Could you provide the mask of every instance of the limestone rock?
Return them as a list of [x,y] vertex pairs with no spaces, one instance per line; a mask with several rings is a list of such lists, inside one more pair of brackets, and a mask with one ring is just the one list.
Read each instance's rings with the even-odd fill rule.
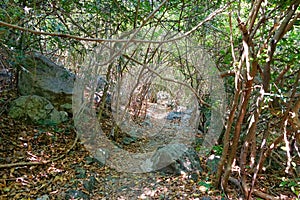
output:
[[72,104],[72,98],[75,75],[63,67],[57,65],[46,57],[40,54],[33,54],[35,55],[25,57],[22,63],[22,69],[19,76],[18,85],[19,92],[23,95],[37,95],[45,98],[49,100],[53,104],[55,108],[59,110],[63,110],[71,112],[70,105],[66,110],[66,106],[62,107],[60,105],[65,105]]
[[148,170],[151,169],[154,171],[158,171],[167,174],[181,174],[182,172],[187,173],[198,173],[202,171],[202,169],[200,165],[200,160],[197,154],[194,149],[183,144],[170,144],[166,146],[157,150],[155,154],[146,162],[148,166],[147,167],[145,166]]
[[31,95],[27,96],[22,96],[15,100],[11,103],[9,112],[9,116],[15,119],[19,119],[21,120],[28,121],[35,124],[57,124],[62,123],[62,122],[67,120],[67,113],[63,111],[57,111],[51,103],[46,99],[42,97],[35,95],[29,96]]

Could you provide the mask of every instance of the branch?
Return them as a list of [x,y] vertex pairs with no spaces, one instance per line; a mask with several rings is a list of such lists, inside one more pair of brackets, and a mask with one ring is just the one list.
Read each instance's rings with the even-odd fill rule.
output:
[[[253,192],[253,194],[261,198],[269,200],[277,200],[278,198],[278,200],[281,198],[273,196],[260,191],[256,189],[254,189]],[[240,187],[242,187],[244,191],[248,191],[249,189],[247,185],[243,183],[241,184],[240,185],[240,181],[232,177],[229,177],[229,181],[235,185],[240,189],[242,188]]]
[[[286,32],[287,28],[290,29],[294,22],[294,18],[293,21],[292,18],[298,7],[300,3],[300,0],[296,0],[289,8],[284,19],[276,31],[271,41],[270,45],[268,49],[268,56],[266,64],[264,68],[263,75],[263,83],[264,89],[267,93],[269,91],[269,87],[271,76],[271,61],[272,63],[274,53],[276,49],[276,46],[280,39],[282,39],[282,38]],[[289,26],[289,22],[291,22],[290,24]],[[297,18],[297,17],[295,18],[296,20]]]
[[272,10],[266,15],[264,15],[262,16],[254,27],[250,34],[250,39],[253,39],[254,36],[257,31],[262,24],[266,22],[266,20],[268,20],[270,18],[271,14],[277,10],[279,6],[276,7]]
[[[236,58],[234,52],[234,44],[233,35],[232,22],[231,11],[229,14],[229,20],[230,36],[230,40],[231,52],[233,60],[234,65],[236,62]],[[222,75],[221,77],[223,78]]]
[[250,19],[251,20],[249,26],[249,33],[252,29],[255,21],[256,21],[258,12],[261,6],[262,0],[259,0],[255,6],[253,7],[252,12],[250,16],[251,16]]
[[289,27],[289,30],[293,24],[295,19],[297,19],[297,17],[296,16],[294,20],[291,21],[293,22],[292,24],[288,26],[289,23],[292,18],[292,17],[296,11],[300,3],[300,0],[296,0],[295,3],[290,6],[287,13],[285,18],[281,24],[280,25],[273,38],[275,44],[283,37],[286,32],[286,28]]
[[135,62],[136,63],[141,65],[148,69],[149,71],[156,75],[161,79],[167,81],[168,81],[182,85],[190,89],[197,98],[201,104],[202,104],[208,107],[209,109],[211,106],[203,100],[202,99],[199,95],[196,90],[189,85],[181,81],[175,80],[176,79],[167,78],[162,76],[156,71],[147,66],[131,57],[130,57],[127,55],[123,54],[124,57]]
[[298,19],[299,17],[300,19],[300,12],[298,13],[297,14],[292,20],[293,21],[290,21],[288,25],[286,27],[283,34],[284,36],[286,33],[287,32],[292,28],[294,24]]
[[230,70],[225,72],[224,72],[219,75],[221,76],[219,77],[224,78],[228,76],[235,76],[235,72]]
[[[0,26],[6,26],[6,27],[15,29],[27,32],[29,32],[36,35],[45,35],[55,37],[68,38],[78,40],[96,42],[100,43],[105,42],[115,42],[126,43],[130,42],[145,43],[155,43],[153,44],[161,43],[165,43],[172,42],[178,40],[179,40],[188,36],[194,32],[205,23],[211,20],[218,14],[222,12],[226,9],[229,4],[229,3],[223,7],[216,10],[208,16],[202,21],[197,25],[189,31],[178,37],[163,41],[143,40],[136,39],[130,38],[132,39],[115,39],[93,38],[76,36],[68,34],[60,33],[55,32],[53,33],[42,31],[38,31],[22,27],[1,21],[0,22]],[[166,0],[157,8],[145,19],[143,23],[140,27],[136,32],[136,33],[145,25],[147,21],[153,17],[156,12],[168,1]]]

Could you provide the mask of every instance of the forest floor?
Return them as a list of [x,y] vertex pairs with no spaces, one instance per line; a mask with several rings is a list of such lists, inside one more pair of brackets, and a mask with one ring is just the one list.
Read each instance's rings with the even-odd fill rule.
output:
[[[165,175],[157,173],[134,174],[130,173],[118,172],[102,164],[92,157],[86,149],[80,142],[76,140],[76,133],[72,121],[58,126],[42,126],[30,125],[18,120],[10,119],[7,115],[8,106],[10,101],[16,97],[15,92],[1,93],[0,104],[0,199],[38,199],[42,200],[51,199],[196,199],[227,199],[221,190],[212,187],[213,174],[208,171],[206,165],[206,158],[200,158],[203,170],[200,175],[199,180],[195,181],[185,174],[179,175]],[[291,189],[291,182],[284,184],[282,177],[286,176],[282,169],[270,169],[263,174],[259,174],[259,178],[256,188],[266,193],[286,199],[296,199]],[[228,199],[238,199],[238,190],[232,185],[231,189],[228,193]]]

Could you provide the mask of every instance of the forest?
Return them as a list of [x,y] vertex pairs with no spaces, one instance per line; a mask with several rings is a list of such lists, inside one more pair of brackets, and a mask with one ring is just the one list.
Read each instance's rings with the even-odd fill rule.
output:
[[222,0],[72,0],[0,0],[0,199],[34,199],[38,200],[59,199],[189,199],[199,200],[220,199],[300,199],[300,0],[240,0],[236,1]]

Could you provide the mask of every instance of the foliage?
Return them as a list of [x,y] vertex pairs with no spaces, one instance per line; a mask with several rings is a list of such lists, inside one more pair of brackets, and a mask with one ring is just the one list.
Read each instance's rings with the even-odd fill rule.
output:
[[298,178],[294,179],[290,179],[283,177],[282,177],[281,181],[282,179],[282,181],[279,186],[282,187],[287,187],[285,186],[289,187],[292,192],[299,198],[300,198],[300,179]]
[[[10,62],[15,63],[25,54],[37,51],[52,57],[66,66],[76,71],[84,60],[86,55],[101,41],[87,41],[83,39],[112,39],[125,33],[131,33],[141,27],[162,28],[165,32],[174,31],[190,36],[211,55],[223,79],[228,97],[227,112],[223,142],[214,146],[214,152],[222,157],[215,179],[215,186],[222,186],[226,192],[231,176],[237,175],[233,168],[240,168],[239,180],[247,191],[245,195],[254,195],[264,198],[255,187],[259,175],[265,166],[266,157],[270,156],[272,152],[279,154],[278,146],[282,145],[288,147],[283,157],[280,161],[282,170],[289,174],[295,174],[292,163],[300,164],[299,155],[299,125],[300,91],[299,84],[300,75],[299,64],[300,55],[299,48],[300,44],[299,35],[300,30],[299,17],[299,0],[250,1],[246,0],[229,2],[224,0],[212,1],[188,1],[184,0],[164,1],[149,0],[143,1],[130,1],[118,0],[108,1],[92,0],[24,1],[18,1],[2,0],[0,7],[0,21],[8,24],[0,26],[0,42],[6,47],[18,55]],[[172,58],[170,62],[177,71],[183,75],[195,89],[199,84],[192,73],[195,67]],[[108,68],[108,74],[129,73],[133,68],[126,66],[138,64],[122,55],[115,65]],[[299,196],[298,178],[283,179],[279,187],[289,187],[295,196]],[[209,126],[210,110],[204,106],[202,121],[203,131]],[[224,10],[202,24],[207,17],[224,6]],[[205,188],[210,189],[210,185],[203,182]]]

